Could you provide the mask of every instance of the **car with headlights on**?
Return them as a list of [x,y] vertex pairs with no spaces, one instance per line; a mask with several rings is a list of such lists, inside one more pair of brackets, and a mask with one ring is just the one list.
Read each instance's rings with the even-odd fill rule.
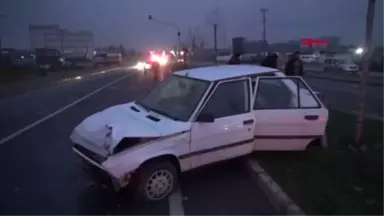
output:
[[255,151],[303,151],[320,146],[328,119],[328,111],[322,102],[301,77],[287,76],[276,69],[252,65],[223,65],[185,70],[176,72],[160,83],[143,99],[113,106],[88,117],[75,127],[70,137],[74,152],[88,164],[100,171],[109,178],[116,189],[132,185],[137,196],[146,201],[162,200],[171,194],[178,186],[178,178],[181,173],[209,164],[249,154]]

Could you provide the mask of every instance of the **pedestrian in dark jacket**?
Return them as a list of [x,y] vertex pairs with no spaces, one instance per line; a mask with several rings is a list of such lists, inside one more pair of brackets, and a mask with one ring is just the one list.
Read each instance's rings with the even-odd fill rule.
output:
[[302,76],[303,74],[303,63],[300,58],[299,52],[294,52],[291,56],[285,67],[285,75],[288,76]]
[[230,60],[229,59],[228,65],[236,65],[241,63],[240,57],[241,55],[237,53],[233,55],[232,56]]
[[160,65],[157,61],[152,61],[151,64],[151,68],[153,73],[153,77],[155,81],[159,81],[161,80],[161,76]]
[[273,68],[276,68],[277,70],[278,57],[276,53],[271,53],[273,54],[268,54],[268,56],[262,61],[261,66]]

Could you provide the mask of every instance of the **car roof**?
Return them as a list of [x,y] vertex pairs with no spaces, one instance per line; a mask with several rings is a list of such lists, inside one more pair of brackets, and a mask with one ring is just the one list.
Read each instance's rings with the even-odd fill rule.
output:
[[217,66],[212,66],[196,68],[179,71],[175,73],[177,75],[186,76],[194,78],[199,79],[210,81],[214,81],[221,80],[238,77],[245,76],[249,76],[261,74],[265,73],[269,73],[278,72],[278,69],[271,68],[255,65],[221,65]]

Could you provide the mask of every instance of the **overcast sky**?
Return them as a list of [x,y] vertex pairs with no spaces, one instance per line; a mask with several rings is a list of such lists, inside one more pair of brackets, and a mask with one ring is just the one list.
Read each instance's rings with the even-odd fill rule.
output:
[[[140,49],[155,46],[166,46],[174,44],[176,40],[176,33],[174,29],[152,22],[148,21],[148,15],[152,14],[154,18],[170,22],[181,28],[183,39],[187,36],[189,27],[200,34],[205,40],[207,45],[212,44],[213,34],[211,23],[215,20],[220,24],[221,28],[218,35],[220,44],[226,39],[228,45],[233,36],[243,36],[249,39],[257,40],[261,39],[262,29],[260,8],[264,7],[269,9],[267,16],[267,38],[269,42],[275,42],[289,40],[298,40],[302,37],[340,36],[344,44],[359,44],[364,41],[365,21],[368,0],[0,0],[0,11],[3,15],[0,21],[0,28],[3,40],[3,47],[29,48],[29,41],[28,24],[57,24],[64,28],[72,30],[88,30],[93,32],[95,45],[122,44],[128,48]],[[375,23],[375,42],[383,41],[383,0],[377,0]],[[214,8],[218,8],[218,13],[214,15]]]

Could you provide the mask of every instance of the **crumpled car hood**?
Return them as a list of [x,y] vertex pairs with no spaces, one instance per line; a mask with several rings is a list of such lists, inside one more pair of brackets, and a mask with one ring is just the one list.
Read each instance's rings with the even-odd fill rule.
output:
[[[94,114],[88,117],[79,124],[74,130],[74,132],[88,141],[99,146],[103,147],[107,140],[110,147],[113,148],[125,137],[136,137],[145,138],[169,136],[170,135],[190,130],[191,126],[191,122],[179,122],[157,114],[150,112],[149,113],[138,106],[133,102],[130,103],[113,106],[102,111]],[[146,117],[149,115],[153,116],[161,120],[157,122]],[[109,132],[108,126],[112,128],[112,132],[111,132],[108,140],[107,136]],[[135,107],[139,112],[132,110],[131,107]]]

